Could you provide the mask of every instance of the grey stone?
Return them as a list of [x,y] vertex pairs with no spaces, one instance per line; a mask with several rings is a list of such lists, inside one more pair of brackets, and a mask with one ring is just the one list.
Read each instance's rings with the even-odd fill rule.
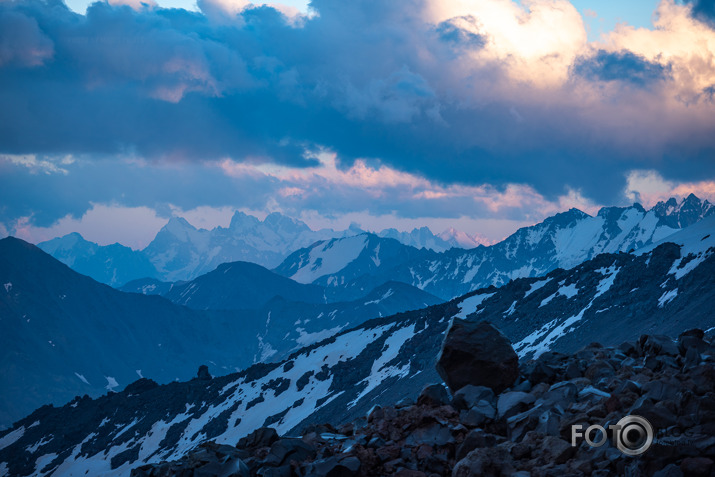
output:
[[464,409],[469,409],[475,405],[480,401],[485,400],[492,403],[495,402],[496,398],[494,393],[490,388],[483,386],[467,385],[454,393],[454,397],[452,403],[455,408],[459,410]]
[[421,405],[426,405],[439,406],[449,404],[450,402],[449,394],[445,387],[441,384],[432,384],[427,386],[422,390],[416,402]]
[[512,392],[507,392],[502,394],[498,397],[497,406],[498,418],[504,418],[518,413],[521,411],[521,407],[535,402],[535,398],[530,394],[519,391]]

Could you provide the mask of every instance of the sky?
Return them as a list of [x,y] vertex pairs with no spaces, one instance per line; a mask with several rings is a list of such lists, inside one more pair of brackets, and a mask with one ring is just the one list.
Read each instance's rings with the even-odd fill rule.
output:
[[573,206],[594,215],[601,206],[654,205],[657,201],[692,194],[715,200],[715,4],[710,0],[635,0],[628,2],[605,0],[320,0],[259,5],[243,0],[115,0],[94,3],[78,0],[0,0],[0,235],[15,235],[35,243],[76,230],[101,245],[118,241],[134,248],[145,247],[169,217],[179,215],[202,227],[226,226],[236,209],[262,217],[274,210],[305,221],[312,227],[346,228],[353,221],[365,229],[430,227],[437,233],[451,226],[490,242]]

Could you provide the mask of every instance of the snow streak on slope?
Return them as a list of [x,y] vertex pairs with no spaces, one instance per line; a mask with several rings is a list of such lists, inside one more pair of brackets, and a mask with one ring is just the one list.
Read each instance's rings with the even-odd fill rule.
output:
[[364,235],[357,236],[340,239],[335,239],[330,241],[317,244],[311,248],[308,256],[303,259],[298,269],[290,278],[300,283],[311,283],[322,276],[337,273],[358,257],[366,245],[368,237]]
[[[417,336],[426,332],[428,325],[419,325],[414,319],[371,324],[346,332],[296,353],[287,360],[273,365],[260,364],[244,373],[211,380],[172,384],[165,387],[189,386],[193,391],[182,390],[160,398],[151,404],[142,400],[155,389],[145,380],[136,382],[137,391],[129,391],[121,409],[111,411],[101,423],[87,426],[86,434],[76,436],[77,442],[55,442],[48,440],[34,446],[33,458],[25,463],[32,475],[128,475],[130,469],[143,463],[177,459],[201,442],[211,439],[217,442],[233,445],[242,437],[261,426],[272,426],[281,434],[286,434],[337,399],[342,399],[337,409],[357,408],[390,379],[403,379],[411,374],[412,365],[409,359],[405,360],[403,348]],[[109,410],[109,403],[120,395],[113,394],[96,401],[80,399],[61,409],[78,414],[87,403]],[[23,426],[1,437],[0,441],[5,447],[27,445],[19,441],[27,431]],[[81,417],[92,420],[98,417],[97,410]],[[96,448],[96,442],[103,442],[102,447]]]
[[662,243],[674,243],[680,246],[681,250],[681,257],[673,263],[670,273],[674,275],[676,279],[680,279],[694,269],[700,264],[715,253],[715,216],[710,216],[697,223],[678,232],[648,247],[646,247],[636,252],[637,254],[641,255],[649,252]]

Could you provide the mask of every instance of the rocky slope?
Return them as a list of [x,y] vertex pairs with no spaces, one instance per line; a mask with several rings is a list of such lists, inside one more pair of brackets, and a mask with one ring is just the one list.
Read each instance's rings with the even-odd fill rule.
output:
[[[5,445],[0,457],[11,473],[43,475],[55,469],[80,474],[127,475],[131,469],[144,464],[178,460],[196,446],[209,440],[231,446],[259,427],[271,426],[282,435],[299,435],[310,425],[328,422],[338,426],[363,416],[375,405],[393,404],[409,396],[416,397],[426,384],[441,381],[434,367],[444,334],[452,318],[487,319],[497,324],[516,348],[522,365],[536,357],[542,361],[554,356],[552,352],[572,353],[595,340],[612,347],[624,341],[637,341],[642,334],[676,336],[686,329],[700,327],[712,333],[715,322],[709,306],[715,299],[715,238],[707,232],[713,225],[703,221],[702,230],[681,238],[682,245],[665,243],[644,254],[604,254],[569,271],[555,270],[545,277],[516,280],[505,287],[482,290],[456,300],[428,308],[369,321],[300,350],[280,362],[256,365],[237,374],[159,386],[142,380],[121,392],[97,399],[79,398],[61,408],[45,407],[18,422],[0,438]],[[651,359],[645,347],[631,358],[643,360],[629,365],[639,374],[642,366],[655,373],[674,364],[679,370],[687,356]],[[589,386],[611,394],[613,390],[580,365],[577,371],[590,380],[572,383],[580,393]],[[593,405],[579,400],[570,412],[588,411]],[[626,367],[609,362],[608,377],[613,377]],[[457,462],[449,453],[437,458],[444,467]],[[577,355],[585,367],[596,359],[587,354]],[[569,363],[547,361],[548,366],[560,369]],[[708,360],[709,353],[702,352],[697,360]],[[537,439],[529,452],[543,446]],[[511,388],[529,394],[533,388]],[[520,466],[526,457],[528,452],[516,458]],[[439,418],[446,422],[461,416]],[[459,433],[456,429],[451,438],[460,439]],[[507,436],[504,428],[496,435]],[[540,382],[529,376],[532,385]]]
[[[141,466],[131,471],[131,477],[151,477],[196,472],[202,475],[281,476],[383,476],[422,477],[439,475],[459,477],[479,476],[582,476],[603,477],[611,475],[668,476],[709,476],[715,473],[715,405],[715,347],[703,338],[702,330],[690,330],[673,342],[668,337],[642,335],[638,341],[607,348],[595,343],[571,355],[549,353],[521,367],[511,379],[510,387],[499,393],[489,387],[490,380],[477,380],[451,392],[438,384],[426,387],[415,403],[409,400],[372,410],[367,416],[339,426],[317,424],[303,429],[301,437],[280,437],[273,428],[262,428],[230,445],[207,441],[176,461]],[[591,424],[605,429],[617,422],[624,422],[624,427],[605,436],[608,442],[599,447],[589,446],[582,435]],[[630,415],[642,416],[652,427],[652,444],[638,439],[637,427],[621,420]],[[472,351],[488,354],[493,345],[474,341]],[[629,452],[643,452],[635,458],[622,452],[619,445]],[[574,434],[572,426],[580,426],[580,434]],[[600,441],[596,431],[589,438]],[[444,348],[452,346],[448,335]]]

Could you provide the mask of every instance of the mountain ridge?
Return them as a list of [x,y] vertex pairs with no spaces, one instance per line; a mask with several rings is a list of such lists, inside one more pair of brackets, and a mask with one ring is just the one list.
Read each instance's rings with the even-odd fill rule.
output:
[[[170,282],[191,280],[213,270],[222,263],[238,261],[248,261],[270,268],[277,266],[292,252],[321,240],[357,235],[366,232],[353,224],[348,229],[341,231],[329,229],[312,230],[304,222],[275,212],[267,215],[263,221],[237,210],[232,217],[228,227],[219,226],[209,230],[195,227],[182,217],[172,217],[159,231],[153,240],[142,250],[133,250],[118,244],[103,246],[86,240],[76,232],[37,244],[44,250],[70,266],[76,266],[78,271],[106,284],[117,287],[137,279],[152,278]],[[433,234],[426,226],[409,232],[400,232],[394,229],[382,230],[375,235],[397,239],[408,245],[418,248],[430,248],[442,251],[450,248],[471,245],[475,239],[466,234],[456,231],[446,231],[438,235]]]
[[[159,386],[137,382],[121,395],[110,394],[96,400],[78,399],[61,408],[42,407],[0,436],[7,445],[0,452],[0,461],[42,475],[56,469],[80,474],[91,471],[124,476],[133,467],[162,460],[176,460],[197,445],[210,439],[220,444],[235,445],[239,438],[262,426],[271,426],[283,435],[293,435],[313,424],[329,422],[339,425],[364,415],[376,405],[394,404],[404,398],[416,397],[427,383],[441,382],[434,365],[445,332],[453,317],[494,323],[510,341],[524,362],[549,352],[571,353],[596,340],[609,347],[637,339],[643,334],[676,336],[686,329],[701,328],[712,336],[715,324],[709,305],[715,297],[715,215],[701,222],[697,230],[682,230],[675,239],[638,255],[622,252],[601,254],[571,269],[554,269],[545,276],[515,279],[504,287],[480,289],[452,301],[418,310],[366,321],[294,352],[279,362],[259,363],[239,373],[211,379]],[[70,436],[59,423],[71,421],[79,423]],[[144,397],[137,400],[131,396],[145,388]],[[57,441],[48,441],[50,435],[63,437]]]
[[[374,267],[364,276],[355,276],[342,271],[323,273],[315,267],[310,272],[324,284],[358,290],[372,287],[386,280],[403,281],[447,300],[490,285],[501,286],[516,278],[542,275],[556,268],[571,268],[601,253],[628,252],[664,239],[678,231],[669,225],[686,223],[692,224],[715,214],[715,206],[692,195],[682,201],[678,207],[668,207],[660,203],[647,211],[639,204],[628,207],[604,207],[593,217],[577,209],[573,209],[553,215],[537,225],[521,228],[501,242],[468,250],[452,249],[438,254],[434,253],[396,264],[392,262]],[[296,269],[307,265],[296,259],[308,253],[307,248],[293,253],[275,271],[295,277]]]

